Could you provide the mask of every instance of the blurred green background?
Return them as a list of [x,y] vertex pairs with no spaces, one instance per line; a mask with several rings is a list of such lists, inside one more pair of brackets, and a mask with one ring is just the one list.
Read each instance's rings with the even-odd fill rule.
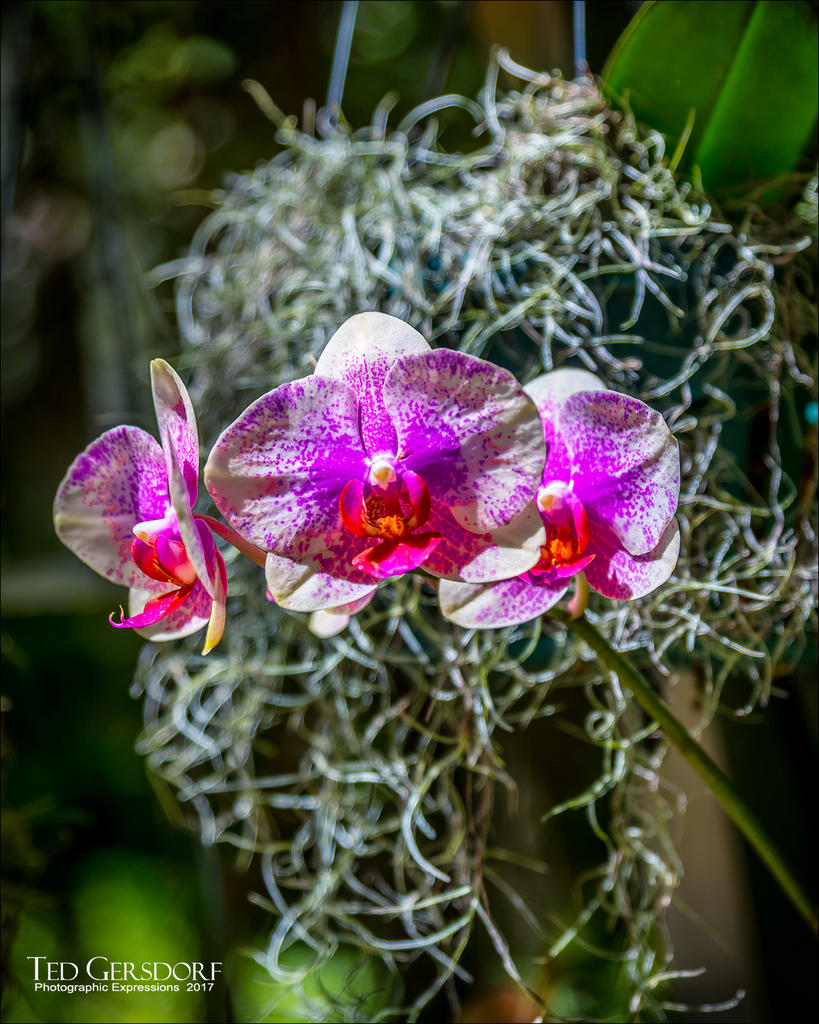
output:
[[[148,359],[176,353],[172,291],[144,287],[148,270],[181,254],[205,212],[203,202],[231,171],[247,170],[276,152],[272,128],[241,84],[256,79],[285,113],[300,115],[308,98],[324,103],[341,4],[333,2],[224,2],[220,0],[6,3],[2,24],[3,360],[2,384],[4,860],[4,1019],[10,1021],[216,1021],[259,1018],[253,971],[236,951],[263,935],[265,916],[246,902],[255,879],[225,851],[206,850],[171,824],[173,800],[153,789],[134,744],[141,727],[140,707],[128,691],[141,640],[108,628],[105,619],[122,595],[80,564],[53,536],[50,505],[62,475],[87,442],[112,425],[129,422],[154,432],[147,377]],[[474,95],[481,86],[491,44],[503,43],[521,64],[573,74],[572,5],[566,2],[389,2],[360,3],[343,103],[348,122],[363,126],[385,93],[399,94],[391,124],[419,102],[443,91]],[[709,936],[705,925],[676,924],[685,966],[713,965],[701,998],[718,1001],[747,986],[747,1002],[722,1019],[766,1021],[774,1003],[782,1014],[808,1006],[814,992],[810,939],[754,860],[746,861],[721,819],[697,819],[708,798],[699,795],[688,814],[686,840],[692,856],[727,834],[724,858],[691,869],[702,886],[685,897],[719,934]],[[809,871],[816,840],[809,782],[816,741],[798,701],[775,703],[763,722],[725,727],[728,760],[743,767],[740,784],[766,820],[802,822],[783,831],[783,841],[804,875]],[[33,996],[27,955],[79,960],[95,953],[135,960],[225,960],[228,978],[210,994],[77,997]],[[597,73],[640,3],[587,3],[588,65]],[[547,765],[522,762],[518,771],[536,787],[539,775],[578,756],[550,737]],[[490,1003],[487,994],[467,1019],[525,1019],[526,1008]],[[580,963],[573,984],[587,985]]]

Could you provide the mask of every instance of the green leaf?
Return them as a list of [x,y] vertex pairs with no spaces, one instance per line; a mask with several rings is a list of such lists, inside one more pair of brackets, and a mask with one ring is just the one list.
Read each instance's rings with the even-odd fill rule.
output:
[[602,76],[608,92],[623,97],[639,119],[677,141],[690,131],[681,165],[688,171],[698,166],[706,189],[742,193],[749,184],[796,169],[815,132],[817,113],[817,36],[815,19],[810,4],[796,0],[735,0],[661,0],[644,4],[613,49]]

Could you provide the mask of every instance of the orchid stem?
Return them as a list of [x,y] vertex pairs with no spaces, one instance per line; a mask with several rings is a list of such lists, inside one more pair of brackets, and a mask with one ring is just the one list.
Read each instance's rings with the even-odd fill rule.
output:
[[774,844],[754,812],[737,793],[729,779],[684,726],[674,715],[648,682],[624,655],[615,650],[591,622],[584,616],[572,620],[560,615],[561,620],[592,648],[602,663],[617,675],[621,683],[628,688],[643,709],[660,727],[668,740],[686,759],[706,783],[725,811],[760,857],[791,901],[816,935],[817,915],[811,900]]
[[258,565],[264,568],[266,563],[266,552],[246,540],[225,524],[208,515],[196,513],[195,518],[202,520],[216,533]]

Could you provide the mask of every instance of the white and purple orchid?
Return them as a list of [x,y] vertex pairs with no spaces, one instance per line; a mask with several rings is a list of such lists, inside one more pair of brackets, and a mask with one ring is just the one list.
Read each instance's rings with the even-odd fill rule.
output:
[[110,623],[119,628],[133,628],[142,635],[155,640],[168,640],[189,635],[207,625],[204,654],[213,648],[221,638],[225,622],[226,569],[207,520],[192,513],[198,490],[199,445],[195,417],[186,389],[173,369],[162,359],[151,362],[151,384],[162,446],[147,432],[132,426],[114,427],[92,442],[70,467],[53,501],[56,534],[79,558],[102,576],[129,588],[129,616]]
[[206,484],[219,510],[241,536],[267,551],[266,576],[271,596],[286,609],[305,611],[333,609],[363,601],[382,581],[420,567],[434,576],[476,584],[515,577],[536,565],[546,536],[531,499],[542,473],[545,451],[537,408],[510,373],[476,357],[446,349],[433,350],[415,329],[394,317],[370,311],[348,319],[329,341],[312,375],[281,386],[258,399],[221,435],[205,467]]
[[269,597],[287,609],[312,612],[311,628],[318,636],[331,637],[368,603],[381,581],[420,568],[438,578],[442,614],[465,628],[490,628],[526,622],[553,608],[576,577],[609,598],[628,600],[645,596],[670,577],[681,541],[675,520],[680,474],[678,447],[662,417],[638,400],[613,392],[587,371],[564,369],[543,375],[523,389],[509,372],[475,357],[448,349],[433,350],[416,330],[394,317],[372,312],[351,317],[330,339],[312,375],[279,387],[254,402],[220,437],[205,467],[206,486],[231,526],[192,511],[198,494],[198,436],[191,402],[179,377],[163,359],[151,363],[151,381],[161,443],[137,427],[117,427],[100,436],[73,462],[54,499],[54,521],[59,538],[96,572],[129,588],[129,615],[111,623],[157,640],[184,637],[207,625],[204,654],[219,642],[225,623],[226,569],[213,537],[216,532],[265,568]]
[[680,465],[677,444],[660,414],[636,399],[608,390],[598,378],[584,370],[562,369],[541,376],[526,387],[542,416],[547,458],[535,501],[547,535],[537,565],[512,579],[478,586],[443,580],[438,591],[441,610],[446,617],[463,627],[491,628],[523,623],[544,614],[564,596],[573,577],[583,573],[590,587],[607,597],[625,601],[643,597],[667,580],[677,562],[681,537],[674,518],[679,495]]

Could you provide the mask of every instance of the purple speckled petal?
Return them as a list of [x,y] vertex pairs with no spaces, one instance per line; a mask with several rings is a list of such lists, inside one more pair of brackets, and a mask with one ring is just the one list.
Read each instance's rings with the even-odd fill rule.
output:
[[[183,604],[164,618],[152,625],[136,630],[139,635],[152,640],[163,641],[176,639],[187,636],[207,626],[212,610],[212,598],[198,581],[193,587],[190,594]],[[142,612],[148,600],[169,591],[167,583],[153,580],[140,573],[140,583],[129,590],[129,618],[134,617]]]
[[162,450],[153,437],[136,427],[122,426],[109,430],[94,441],[75,459],[61,483],[55,498],[53,512],[56,533],[63,543],[95,571],[116,583],[128,586],[147,578],[133,561],[131,547],[134,537],[132,529],[136,523],[164,518],[169,506],[169,501],[165,462]]
[[558,429],[571,455],[573,469],[572,486],[596,529],[608,528],[632,555],[644,555],[656,547],[677,507],[680,481],[680,466],[678,446],[661,415],[638,400],[614,392],[576,393],[566,401],[559,414]]
[[430,351],[429,345],[419,332],[400,319],[377,312],[364,312],[345,321],[329,341],[318,361],[315,370],[316,375],[341,381],[356,395],[360,408],[360,427],[364,448],[370,457],[382,453],[394,454],[396,449],[396,436],[394,427],[384,405],[382,394],[385,378],[391,366],[400,356]]
[[569,583],[565,580],[531,583],[526,575],[515,578],[485,585],[473,585],[442,580],[439,587],[439,604],[442,615],[464,628],[498,628],[526,622],[539,617],[555,605],[567,591]]
[[[352,479],[364,479],[366,465],[358,428],[358,404],[352,392],[338,381],[312,376],[283,385],[257,400],[222,434],[211,453],[205,469],[206,485],[221,513],[238,533],[261,548],[309,565],[315,553],[336,543],[335,533],[348,534],[341,524],[338,501],[345,484]],[[359,542],[351,554],[357,554],[365,545]],[[346,578],[357,579],[353,569]]]
[[553,481],[569,482],[571,478],[571,457],[562,438],[555,430],[558,415],[562,407],[571,395],[579,392],[606,391],[606,386],[595,375],[583,369],[561,368],[540,376],[526,385],[524,389],[535,403],[542,418],[546,448],[546,461],[542,481],[547,484]]
[[435,576],[472,583],[481,583],[514,577],[532,568],[539,561],[541,545],[545,542],[545,533],[540,516],[535,505],[531,502],[520,515],[504,526],[483,534],[477,534],[466,530],[456,522],[445,506],[433,501],[430,517],[423,528],[440,532],[443,538],[421,567]]
[[536,408],[511,373],[476,357],[445,349],[400,358],[388,373],[384,387],[384,401],[398,432],[399,456],[404,464],[422,477],[432,497],[448,507],[458,523],[477,534],[508,523],[528,505],[540,481],[545,457],[542,426]]
[[172,476],[174,460],[185,484],[189,497],[188,506],[195,504],[198,492],[199,456],[198,435],[194,411],[184,384],[170,365],[162,359],[154,359],[150,366],[153,398],[169,480]]
[[[317,541],[312,551],[300,561],[269,553],[267,557],[265,571],[270,597],[284,608],[295,611],[315,611],[333,608],[363,599],[376,590],[379,580],[352,569],[347,574],[353,578],[341,578],[323,569],[322,565],[332,565],[333,559],[322,547],[322,542]],[[345,530],[333,538],[341,552],[340,559],[347,558],[345,568],[349,569],[349,552],[357,553],[368,545],[367,539],[355,537]]]
[[646,596],[666,581],[672,573],[678,558],[680,546],[680,534],[676,521],[672,520],[667,526],[654,550],[639,556],[630,555],[611,532],[601,531],[593,534],[590,546],[597,555],[585,570],[586,579],[592,588],[607,597],[622,600],[631,600]]

